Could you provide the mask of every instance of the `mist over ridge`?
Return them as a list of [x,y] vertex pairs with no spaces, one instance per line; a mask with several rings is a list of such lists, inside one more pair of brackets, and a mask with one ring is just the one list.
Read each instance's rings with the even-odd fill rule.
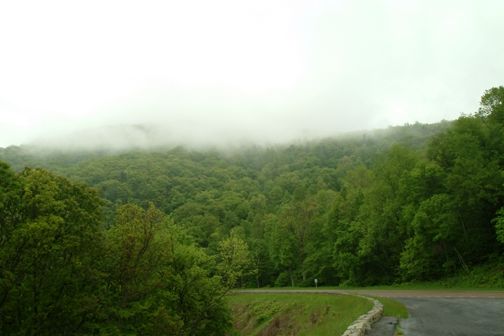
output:
[[[486,89],[499,84],[504,75],[504,46],[494,40],[504,28],[500,14],[504,10],[502,1],[478,2],[446,1],[442,2],[383,0],[371,3],[348,1],[239,1],[219,0],[211,2],[196,0],[181,2],[151,1],[150,5],[115,1],[64,5],[52,0],[41,4],[34,2],[29,6],[14,1],[0,5],[0,41],[3,49],[0,58],[0,146],[47,142],[61,145],[80,133],[92,147],[104,141],[120,148],[123,144],[108,140],[104,130],[88,132],[83,130],[105,129],[112,125],[153,125],[162,129],[146,136],[141,132],[133,131],[123,140],[126,145],[132,142],[141,147],[153,142],[226,146],[247,143],[283,143],[300,139],[324,138],[343,132],[379,128],[413,122],[432,123],[443,119],[454,120],[461,114],[475,112],[480,94]],[[112,130],[112,134],[122,138],[122,131]]]
[[223,153],[238,153],[252,149],[264,150],[269,149],[281,149],[290,146],[300,146],[315,145],[325,142],[341,142],[382,141],[387,138],[390,143],[407,143],[409,138],[422,138],[427,139],[436,133],[448,128],[452,121],[443,120],[437,123],[412,123],[384,128],[351,131],[329,134],[325,136],[319,135],[293,137],[286,137],[282,139],[250,138],[236,134],[227,133],[227,138],[221,134],[206,132],[183,132],[154,124],[114,125],[82,130],[58,136],[43,138],[25,144],[0,147],[0,150],[21,149],[29,155],[41,156],[50,155],[54,153],[80,153],[93,152],[106,154],[121,153],[132,151],[167,151],[179,148],[201,152],[216,151]]

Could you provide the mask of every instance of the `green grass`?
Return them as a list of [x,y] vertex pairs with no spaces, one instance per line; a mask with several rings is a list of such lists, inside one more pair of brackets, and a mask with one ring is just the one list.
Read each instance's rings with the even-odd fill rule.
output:
[[[341,334],[352,321],[369,309],[352,310],[356,307],[353,303],[338,301],[334,307],[324,300],[330,300],[335,298],[352,300],[359,299],[351,296],[337,296],[314,294],[243,294],[230,297],[230,302],[235,312],[235,321],[239,324],[245,321],[249,324],[247,328],[241,329],[239,335],[284,335],[280,333],[265,333],[270,323],[279,323],[284,315],[300,321],[301,327],[286,323],[287,330],[290,328],[296,332],[287,333],[285,335],[328,335]],[[355,291],[364,290],[410,290],[475,291],[504,291],[504,284],[502,263],[495,262],[473,268],[470,272],[457,274],[453,276],[436,281],[426,282],[414,282],[381,286],[359,287],[344,286],[334,287],[319,287],[318,290],[331,289],[345,290],[350,294]],[[379,291],[374,295],[384,306],[384,316],[393,316],[399,318],[408,318],[408,312],[405,306],[394,299],[379,297]],[[347,309],[347,311],[335,316],[328,318],[315,307],[329,306],[331,313]],[[309,326],[310,314],[323,317],[308,329],[304,328],[303,324]],[[277,288],[282,290],[289,289],[316,290],[312,287],[299,287],[295,288]],[[241,308],[242,314],[236,314]],[[337,322],[326,322],[332,320]],[[316,299],[307,299],[311,297]]]
[[235,331],[230,335],[242,335],[246,336],[259,335],[263,336],[272,335],[306,335],[321,336],[342,334],[354,320],[371,309],[372,303],[368,300],[358,297],[342,295],[306,294],[238,294],[227,297],[233,313]]
[[383,317],[384,316],[391,316],[399,318],[408,318],[409,315],[406,306],[398,301],[390,298],[378,297],[375,298],[382,303],[384,307]]

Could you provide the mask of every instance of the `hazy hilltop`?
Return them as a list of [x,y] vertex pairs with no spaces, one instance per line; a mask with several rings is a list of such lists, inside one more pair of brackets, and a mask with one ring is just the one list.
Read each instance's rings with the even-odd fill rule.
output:
[[391,127],[384,129],[344,133],[333,137],[309,140],[305,139],[289,142],[267,144],[248,141],[215,140],[201,141],[196,138],[191,141],[181,138],[176,138],[169,129],[153,125],[120,125],[84,130],[64,137],[41,139],[35,143],[25,145],[0,148],[0,159],[9,163],[14,169],[19,170],[26,166],[33,167],[44,167],[58,170],[63,167],[77,163],[83,160],[130,152],[156,152],[171,151],[177,148],[190,151],[207,152],[218,152],[222,154],[243,156],[253,152],[255,156],[270,150],[282,151],[288,148],[310,148],[314,150],[319,147],[359,147],[366,146],[369,152],[379,149],[385,149],[395,143],[399,143],[416,148],[424,146],[431,137],[447,129],[452,122],[446,121],[433,124],[425,124],[417,123]]

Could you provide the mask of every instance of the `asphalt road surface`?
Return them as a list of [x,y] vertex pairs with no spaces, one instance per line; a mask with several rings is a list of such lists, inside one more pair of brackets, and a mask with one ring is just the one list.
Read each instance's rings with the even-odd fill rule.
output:
[[426,336],[437,335],[442,336],[446,335],[455,336],[504,336],[504,299],[478,298],[459,298],[461,297],[441,298],[438,297],[434,298],[396,298],[400,301],[405,304],[410,314],[409,318],[401,321],[400,325],[406,336]]
[[[358,291],[362,294],[369,295],[391,297],[405,304],[409,313],[409,318],[400,321],[400,326],[406,336],[504,336],[504,292],[480,291],[455,291],[433,290],[388,290],[381,291]],[[382,336],[394,335],[392,333],[383,333]]]
[[[504,336],[504,292],[470,291],[418,290],[310,290],[309,292],[329,294],[341,294],[345,293],[361,295],[391,297],[405,304],[409,312],[410,317],[401,321],[400,325],[404,332],[405,336]],[[306,290],[288,290],[282,292],[301,293],[306,293]],[[381,336],[388,336],[394,332],[384,330]],[[277,290],[262,290],[263,293],[279,292]],[[376,336],[376,331],[370,333]],[[391,331],[392,328],[385,328]]]
[[[400,322],[400,326],[406,336],[504,336],[504,292],[482,291],[464,291],[430,290],[361,290],[355,292],[365,295],[389,297],[396,299],[406,305],[410,316]],[[381,336],[394,335],[388,332],[381,332]]]

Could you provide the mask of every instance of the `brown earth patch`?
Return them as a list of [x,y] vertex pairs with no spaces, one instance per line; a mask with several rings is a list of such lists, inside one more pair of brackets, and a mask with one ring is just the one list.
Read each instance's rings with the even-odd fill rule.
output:
[[257,321],[255,317],[251,314],[249,309],[247,305],[234,305],[232,308],[232,313],[234,317],[239,317],[234,319],[233,326],[235,330],[240,330],[246,332],[252,330],[256,327]]
[[310,322],[312,326],[317,324],[321,321],[329,314],[330,310],[330,306],[325,306],[325,308],[314,310],[310,315]]
[[267,327],[262,330],[258,335],[261,336],[295,336],[299,334],[300,328],[294,321],[289,313],[283,313],[276,317],[269,323]]

